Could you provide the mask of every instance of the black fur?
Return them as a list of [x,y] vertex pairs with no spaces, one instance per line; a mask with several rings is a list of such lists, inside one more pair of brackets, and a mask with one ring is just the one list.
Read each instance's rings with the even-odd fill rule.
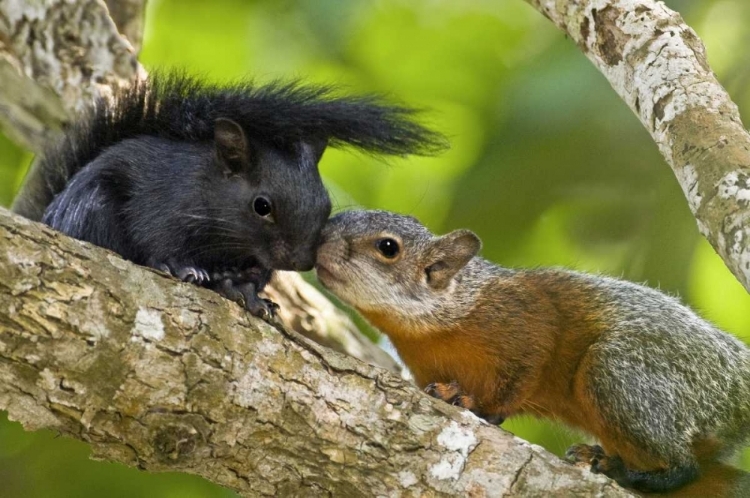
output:
[[[139,264],[167,270],[187,280],[206,284],[204,276],[217,275],[230,266],[238,269],[235,285],[247,282],[245,268],[260,268],[250,288],[261,289],[273,269],[304,271],[312,268],[319,234],[332,208],[316,166],[326,146],[352,146],[368,152],[388,154],[433,153],[443,148],[443,137],[413,122],[414,109],[386,104],[375,96],[338,96],[333,87],[304,85],[297,82],[254,86],[250,82],[226,86],[209,85],[182,73],[158,73],[126,90],[117,93],[112,103],[101,101],[67,130],[62,141],[49,147],[31,172],[13,209],[29,218],[38,219],[71,236],[106,247]],[[258,195],[270,201],[274,213],[264,217],[253,212]],[[217,289],[227,288],[226,282],[210,282]]]

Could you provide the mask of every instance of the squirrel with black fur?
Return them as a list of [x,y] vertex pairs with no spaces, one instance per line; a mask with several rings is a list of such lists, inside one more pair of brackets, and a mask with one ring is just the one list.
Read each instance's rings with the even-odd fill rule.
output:
[[157,73],[116,94],[112,101],[102,99],[68,128],[62,140],[49,146],[32,169],[13,207],[17,213],[44,223],[68,235],[112,250],[132,262],[166,271],[179,279],[210,287],[233,300],[244,301],[245,308],[259,316],[273,315],[274,304],[257,296],[275,269],[303,271],[312,269],[321,229],[331,213],[331,203],[318,171],[318,162],[327,146],[350,145],[366,152],[397,155],[431,153],[443,148],[443,137],[413,122],[414,109],[385,103],[376,96],[339,96],[333,87],[274,82],[264,86],[242,83],[226,86],[210,85],[182,73]]
[[477,256],[482,243],[474,233],[462,229],[437,237],[414,218],[381,211],[350,211],[334,216],[324,230],[315,268],[321,283],[388,336],[418,384],[434,396],[463,407],[496,424],[514,415],[529,414],[558,420],[595,436],[599,445],[576,445],[568,450],[567,456],[615,479],[620,485],[646,492],[666,492],[702,482],[708,496],[739,496],[750,491],[747,475],[720,462],[745,444],[750,434],[750,350],[737,339],[713,327],[675,299],[650,288],[617,279],[559,269],[516,270],[499,267]]

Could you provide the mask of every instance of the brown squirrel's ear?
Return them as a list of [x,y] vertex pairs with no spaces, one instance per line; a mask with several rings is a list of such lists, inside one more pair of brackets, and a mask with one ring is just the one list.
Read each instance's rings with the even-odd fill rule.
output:
[[476,234],[468,230],[459,229],[437,238],[431,243],[427,251],[425,271],[428,284],[435,289],[442,289],[447,287],[453,276],[469,262],[481,250],[481,241]]
[[217,118],[214,123],[214,137],[216,145],[217,156],[223,161],[232,172],[237,172],[244,166],[248,166],[250,161],[250,152],[244,131],[240,125],[231,119],[223,118]]

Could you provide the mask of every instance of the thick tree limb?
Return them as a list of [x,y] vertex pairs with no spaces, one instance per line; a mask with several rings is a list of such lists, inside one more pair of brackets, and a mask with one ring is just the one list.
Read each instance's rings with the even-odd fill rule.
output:
[[338,496],[411,495],[538,496],[553,492],[569,496],[629,496],[609,480],[564,463],[542,449],[523,442],[467,413],[423,395],[418,389],[388,371],[375,368],[258,321],[214,293],[131,264],[102,249],[66,237],[41,225],[0,210],[0,407],[29,429],[50,428],[90,443],[95,457],[154,471],[182,471],[196,474],[246,495],[314,495],[331,493]]
[[746,288],[750,290],[750,141],[750,136],[741,122],[738,110],[709,67],[703,44],[693,30],[685,24],[680,15],[655,0],[526,0],[573,39],[640,119],[672,168],[685,194],[702,234],[708,239],[732,272]]

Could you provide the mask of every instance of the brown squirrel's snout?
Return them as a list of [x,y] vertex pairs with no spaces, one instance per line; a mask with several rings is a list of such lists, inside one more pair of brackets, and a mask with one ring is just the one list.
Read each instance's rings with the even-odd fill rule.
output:
[[316,255],[315,269],[319,280],[325,287],[329,287],[335,278],[335,274],[345,256],[347,243],[343,238],[336,234],[335,227],[331,227],[330,222],[323,231]]

